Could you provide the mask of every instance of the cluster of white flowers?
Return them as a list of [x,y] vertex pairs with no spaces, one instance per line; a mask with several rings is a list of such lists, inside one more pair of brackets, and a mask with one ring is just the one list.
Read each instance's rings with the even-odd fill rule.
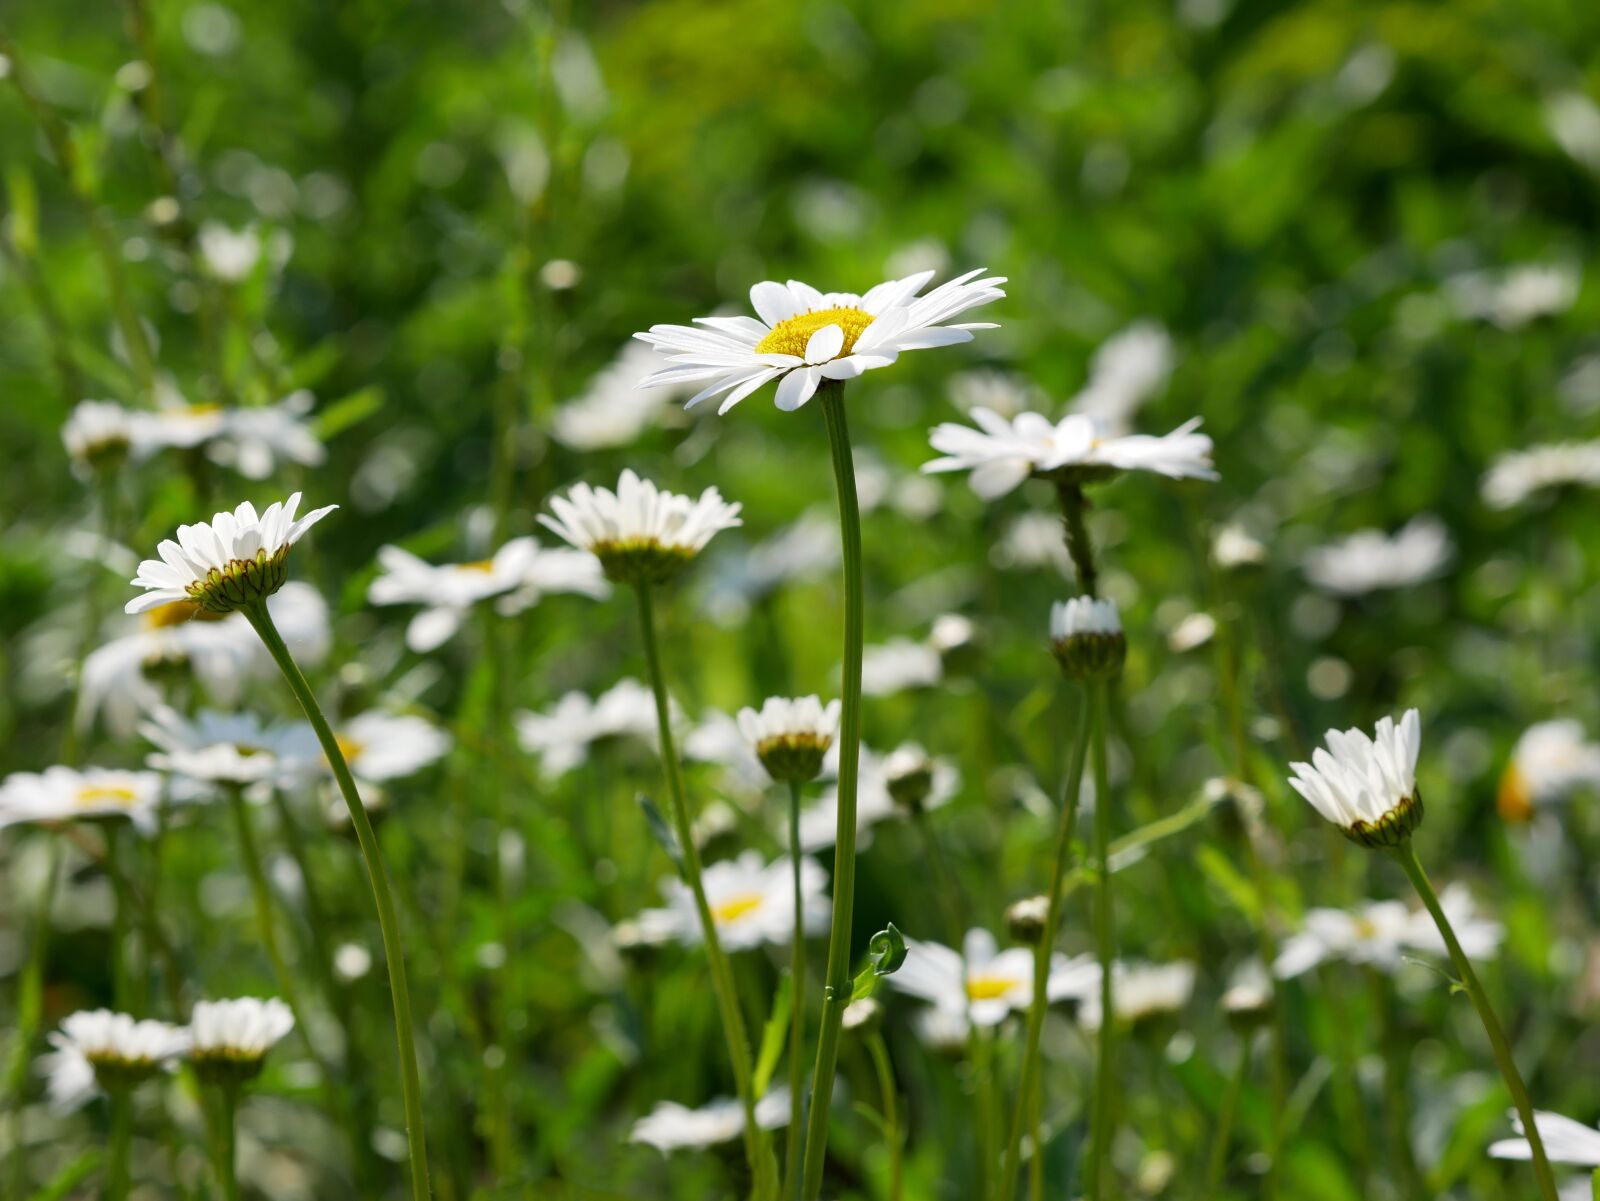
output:
[[1509,509],[1522,504],[1540,491],[1565,486],[1600,487],[1600,440],[1584,442],[1568,442],[1532,447],[1523,450],[1507,452],[1496,458],[1482,480],[1481,491],[1485,503],[1495,509]]
[[658,736],[656,711],[652,691],[634,678],[625,678],[595,699],[575,690],[566,694],[546,713],[520,712],[514,720],[522,749],[539,756],[545,775],[555,779],[585,762],[591,745],[609,738],[632,738],[655,748]]
[[114,466],[125,460],[140,461],[164,449],[203,450],[210,460],[254,481],[269,478],[281,461],[311,468],[323,464],[327,452],[307,419],[315,401],[310,391],[300,390],[271,405],[224,407],[209,405],[191,406],[163,392],[161,404],[151,409],[130,409],[110,401],[86,400],[76,406],[61,430],[63,443],[75,465],[84,468]]
[[1454,546],[1443,524],[1431,516],[1418,516],[1392,536],[1378,530],[1363,530],[1307,554],[1304,567],[1306,576],[1317,588],[1341,596],[1354,597],[1381,590],[1408,587],[1439,575],[1452,562]]

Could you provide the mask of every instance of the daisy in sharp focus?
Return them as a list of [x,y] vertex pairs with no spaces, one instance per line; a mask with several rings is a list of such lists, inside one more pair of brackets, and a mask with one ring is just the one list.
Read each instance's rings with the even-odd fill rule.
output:
[[706,489],[697,500],[665,491],[630,470],[623,470],[616,491],[580,483],[549,502],[555,516],[540,514],[539,521],[573,546],[596,556],[607,578],[624,583],[662,583],[678,574],[718,532],[741,525],[739,504],[725,502],[715,486]]
[[[735,859],[707,865],[703,873],[704,890],[723,949],[733,951],[752,949],[764,944],[788,946],[795,934],[796,922],[793,900],[793,869],[787,857],[765,864],[759,852],[748,850]],[[661,886],[667,907],[642,911],[636,921],[642,940],[648,943],[676,941],[693,947],[702,943],[702,932],[693,894],[676,876],[664,879]],[[832,906],[825,892],[828,873],[811,859],[801,861],[802,924],[805,936],[826,932]]]
[[593,556],[569,550],[544,548],[532,537],[509,539],[491,558],[467,563],[432,565],[396,545],[380,547],[377,557],[382,571],[369,585],[368,600],[375,605],[421,604],[424,608],[411,620],[406,632],[407,645],[418,654],[437,649],[457,633],[474,604],[498,598],[497,610],[506,616],[525,610],[546,592],[574,592],[600,600],[610,593]]
[[[977,1026],[996,1026],[1013,1012],[1025,1013],[1032,1001],[1035,953],[1031,947],[1015,947],[999,950],[995,937],[987,930],[973,929],[965,936],[962,953],[935,942],[906,938],[907,956],[899,969],[885,979],[891,987],[932,1004],[936,1009],[969,1017]],[[1091,955],[1072,959],[1055,952],[1046,987],[1050,1002],[1070,999],[1085,1000],[1098,985],[1099,970]]]
[[126,604],[125,611],[134,615],[164,604],[188,600],[213,612],[226,613],[263,601],[285,583],[287,553],[306,531],[339,506],[328,505],[296,518],[301,493],[296,492],[285,502],[275,502],[259,515],[249,502],[244,502],[231,512],[218,512],[210,522],[179,526],[176,540],[163,540],[159,546],[160,559],[143,561],[132,583],[147,590]]
[[1328,748],[1315,748],[1311,764],[1291,763],[1294,776],[1288,781],[1324,818],[1338,827],[1348,837],[1367,846],[1396,846],[1408,839],[1423,817],[1423,805],[1416,786],[1415,771],[1420,749],[1420,720],[1417,710],[1410,709],[1397,724],[1389,716],[1379,720],[1373,737],[1358,729],[1328,731],[1324,738]]
[[1569,718],[1536,723],[1526,729],[1519,739],[1499,782],[1496,806],[1501,817],[1509,821],[1527,821],[1538,807],[1565,799],[1580,788],[1600,786],[1600,745],[1587,739],[1581,723]]
[[294,1028],[294,1018],[287,1005],[274,997],[264,1001],[248,997],[230,1000],[196,1002],[191,1015],[188,1057],[201,1079],[206,1081],[236,1083],[252,1078],[260,1072],[269,1051]]
[[658,325],[634,336],[653,346],[673,364],[652,374],[640,386],[705,384],[686,405],[722,395],[721,414],[768,383],[777,380],[776,407],[789,412],[805,405],[823,380],[850,380],[866,371],[891,365],[902,352],[971,341],[975,329],[995,328],[992,323],[946,324],[959,315],[1003,297],[1004,277],[984,277],[981,268],[953,279],[919,297],[935,272],[925,271],[877,285],[864,294],[825,293],[798,281],[760,283],[751,288],[750,302],[758,317],[697,317],[694,326]]
[[[678,1150],[701,1149],[732,1141],[744,1132],[744,1113],[740,1102],[730,1098],[719,1098],[696,1110],[668,1100],[661,1102],[649,1114],[635,1123],[629,1135],[629,1141],[653,1146],[664,1154]],[[763,1130],[785,1128],[791,1119],[791,1106],[788,1092],[779,1088],[756,1102],[755,1120]]]
[[53,1050],[40,1058],[39,1069],[47,1078],[47,1092],[53,1108],[63,1112],[77,1109],[99,1092],[130,1088],[168,1068],[189,1050],[190,1040],[188,1029],[153,1020],[138,1020],[126,1014],[100,1009],[73,1013],[62,1021],[60,1030],[47,1036]]
[[1094,417],[1075,412],[1056,422],[1030,411],[1009,420],[980,406],[969,413],[980,429],[945,422],[930,431],[930,445],[944,456],[923,464],[924,473],[970,471],[969,486],[986,501],[1004,496],[1033,475],[1078,484],[1109,479],[1124,471],[1146,470],[1171,478],[1219,479],[1211,461],[1212,440],[1197,432],[1201,419],[1195,418],[1162,437],[1143,435],[1111,436]]
[[141,726],[140,733],[159,749],[148,756],[148,765],[189,782],[197,792],[207,792],[213,786],[291,788],[321,771],[321,748],[309,723],[301,721],[269,723],[248,712],[224,713],[205,709],[190,718],[164,706]]
[[836,698],[824,706],[817,695],[795,698],[767,697],[760,710],[743,708],[737,718],[739,729],[773,780],[807,782],[817,778],[838,731],[841,703]]
[[15,772],[0,783],[0,828],[14,824],[38,822],[47,823],[96,819],[127,818],[141,834],[155,833],[162,791],[160,778],[155,772],[94,768],[76,769],[55,765],[40,773]]
[[1392,536],[1380,530],[1362,530],[1336,542],[1314,550],[1306,556],[1304,567],[1306,577],[1317,589],[1351,598],[1375,591],[1408,587],[1435,577],[1448,566],[1454,555],[1454,546],[1443,524],[1429,515],[1415,518]]
[[637,679],[625,678],[595,699],[576,691],[566,693],[551,709],[541,713],[524,711],[514,715],[519,742],[524,750],[539,757],[544,774],[555,779],[586,761],[592,745],[612,738],[629,738],[656,749],[660,737],[652,692]]

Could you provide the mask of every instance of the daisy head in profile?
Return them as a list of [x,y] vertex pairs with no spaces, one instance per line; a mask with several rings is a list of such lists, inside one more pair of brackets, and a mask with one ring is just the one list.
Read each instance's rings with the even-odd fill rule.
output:
[[630,584],[660,584],[679,575],[718,532],[741,525],[739,504],[725,502],[715,487],[707,488],[697,500],[663,490],[629,470],[623,470],[616,491],[580,483],[550,501],[555,516],[541,515],[539,521],[570,544],[595,556],[609,580]]
[[294,1019],[287,1005],[275,998],[264,1000],[248,997],[229,1000],[197,1002],[191,1015],[189,1059],[201,1079],[209,1083],[239,1084],[258,1075],[270,1050],[294,1028]]
[[20,772],[9,775],[0,786],[0,827],[22,823],[51,823],[90,820],[128,820],[143,835],[155,833],[162,794],[161,777],[154,772],[98,768],[75,769],[63,766],[53,766],[40,773]]
[[837,734],[841,702],[832,699],[825,707],[816,694],[794,699],[775,697],[766,698],[760,710],[744,707],[737,716],[738,727],[773,780],[803,783],[816,779],[821,772],[824,760]]
[[757,283],[749,296],[755,316],[698,317],[692,326],[658,324],[635,336],[653,347],[671,363],[642,380],[641,387],[702,385],[685,406],[721,396],[721,414],[770,382],[777,381],[776,405],[789,412],[804,406],[823,381],[843,381],[894,363],[902,352],[969,342],[975,330],[993,328],[993,323],[952,323],[959,315],[1003,297],[1004,277],[990,277],[978,268],[919,295],[935,273],[927,271],[882,283],[864,293],[824,292],[799,281]]
[[1416,786],[1415,770],[1420,748],[1420,719],[1416,709],[1406,711],[1399,723],[1386,716],[1378,721],[1373,737],[1358,729],[1326,732],[1326,748],[1315,749],[1311,764],[1293,763],[1290,784],[1323,816],[1353,840],[1370,847],[1396,847],[1406,842],[1423,818],[1423,805]]
[[1081,596],[1051,606],[1050,631],[1052,651],[1064,675],[1072,679],[1109,678],[1120,674],[1126,655],[1126,641],[1115,600]]
[[297,491],[286,502],[275,502],[260,514],[246,501],[231,512],[218,512],[211,521],[179,526],[176,540],[163,540],[158,547],[160,559],[143,561],[132,583],[146,591],[126,604],[126,613],[137,614],[164,604],[187,600],[212,613],[227,613],[260,605],[283,585],[286,578],[286,562],[290,549],[311,527],[338,506],[328,505],[296,518],[301,496]]
[[155,1020],[139,1020],[127,1014],[100,1009],[73,1013],[63,1020],[60,1029],[48,1036],[52,1050],[39,1063],[47,1079],[47,1091],[53,1107],[64,1112],[79,1107],[99,1091],[121,1092],[132,1088],[167,1068],[188,1051],[189,1030]]
[[134,454],[148,447],[142,437],[135,414],[115,402],[98,400],[82,400],[72,411],[61,430],[62,441],[72,461],[75,472],[82,478],[116,471]]

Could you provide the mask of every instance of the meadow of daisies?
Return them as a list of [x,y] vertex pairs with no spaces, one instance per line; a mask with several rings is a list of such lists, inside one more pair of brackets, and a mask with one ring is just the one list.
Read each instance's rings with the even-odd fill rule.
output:
[[505,3],[479,7],[111,0],[0,13],[0,445],[0,1198],[712,1198],[880,1201],[1600,1199],[1600,885],[1587,863],[1600,842],[1599,346],[1594,213],[1600,200],[1600,13],[1585,5],[1135,3],[1099,13],[1048,6]]

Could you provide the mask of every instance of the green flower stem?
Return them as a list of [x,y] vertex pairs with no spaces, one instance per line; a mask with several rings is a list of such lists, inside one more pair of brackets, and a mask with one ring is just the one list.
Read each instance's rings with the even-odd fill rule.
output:
[[765,1137],[756,1121],[751,1054],[732,972],[722,946],[704,889],[699,851],[695,842],[682,772],[671,731],[670,710],[656,633],[650,584],[641,582],[635,586],[648,671],[656,703],[661,756],[665,770],[684,878],[693,896],[706,947],[711,979],[728,1047],[737,1093],[745,1116],[743,1135],[749,1166],[758,1185],[757,1196],[768,1196],[775,1183],[770,1180],[771,1168]]
[[805,973],[806,966],[800,832],[801,783],[792,779],[789,783],[789,850],[792,872],[792,898],[795,926],[791,949],[791,1024],[788,1063],[791,1116],[787,1131],[783,1195],[797,1197],[800,1186],[803,1140],[802,1122],[804,1085]]
[[1098,595],[1097,587],[1098,575],[1094,560],[1092,544],[1086,528],[1085,515],[1089,503],[1078,484],[1057,481],[1058,499],[1060,503],[1067,547],[1075,568],[1081,593],[1086,596],[1094,597]]
[[1476,1009],[1487,1034],[1496,1060],[1524,1127],[1525,1136],[1530,1145],[1533,1166],[1543,1201],[1558,1201],[1558,1193],[1527,1089],[1517,1068],[1507,1039],[1470,962],[1463,950],[1415,851],[1412,841],[1408,839],[1392,850],[1434,921],[1448,949],[1455,968]]
[[[497,913],[505,915],[512,911],[502,856],[502,841],[507,828],[505,809],[505,746],[511,706],[511,673],[512,649],[508,644],[509,623],[486,606],[483,612],[484,644],[488,652],[490,676],[487,703],[486,772],[490,819],[493,835],[488,870]],[[497,1053],[485,1059],[488,1082],[486,1102],[491,1160],[496,1178],[504,1182],[521,1175],[509,1088],[511,1077],[507,1067],[514,1057],[511,1015],[509,930],[502,930],[499,935],[507,960],[490,971],[488,1036]],[[496,462],[504,460],[503,473],[513,471],[508,454],[498,454]],[[504,418],[514,426],[514,415]]]
[[1251,1040],[1249,1034],[1241,1034],[1238,1061],[1221,1102],[1207,1167],[1205,1188],[1199,1196],[1210,1199],[1219,1195],[1227,1162],[1229,1148],[1239,1102],[1249,1071],[1251,1060]]
[[1111,807],[1106,758],[1107,685],[1102,679],[1091,684],[1090,701],[1093,752],[1092,762],[1095,790],[1094,829],[1094,858],[1098,874],[1094,922],[1097,955],[1101,969],[1100,992],[1101,1015],[1097,1043],[1094,1121],[1088,1170],[1089,1197],[1097,1199],[1114,1195],[1110,1187],[1111,1152],[1116,1122],[1117,1088],[1115,1049],[1114,967],[1116,956],[1110,852]]
[[278,666],[313,727],[350,812],[373,891],[391,989],[400,1064],[413,1197],[418,1201],[430,1198],[422,1095],[404,954],[388,877],[378,842],[339,744],[308,684],[279,633],[263,601],[242,609]]
[[839,508],[843,562],[844,617],[840,751],[837,790],[837,820],[833,882],[833,905],[822,1013],[806,1135],[803,1201],[815,1201],[820,1193],[827,1146],[830,1112],[843,1011],[851,996],[851,934],[855,880],[857,787],[861,730],[861,682],[864,612],[861,533],[855,476],[841,382],[824,380],[816,392],[829,435]]
[[1076,821],[1091,727],[1086,702],[1079,707],[1070,757],[1063,785],[1055,853],[1045,923],[1036,948],[1032,996],[1028,1015],[1022,1066],[1008,1145],[1005,1153],[997,1201],[1013,1201],[1019,1175],[1024,1124],[1032,1125],[1034,1160],[1041,1156],[1035,1099],[1040,1083],[1040,1048],[1043,1022],[1048,1003],[1048,976],[1060,920],[1064,884]]
[[1594,1201],[1600,1201],[1600,1169],[1596,1169],[1592,1177],[1592,1193]]
[[873,1064],[880,1092],[884,1125],[884,1135],[890,1163],[888,1201],[901,1201],[903,1173],[903,1139],[899,1128],[897,1094],[891,1063],[882,1033],[875,1031],[867,1037],[867,1049]]
[[240,1192],[237,1174],[237,1115],[239,1095],[239,1086],[235,1083],[227,1083],[218,1088],[220,1117],[218,1124],[216,1171],[225,1201],[239,1201]]
[[22,1101],[27,1082],[31,1051],[42,1023],[45,963],[51,929],[51,909],[61,872],[63,856],[58,841],[50,839],[45,878],[41,891],[26,962],[17,985],[15,1017],[16,1027],[10,1049],[5,1080],[5,1144],[9,1149],[9,1196],[21,1198],[28,1195],[26,1158],[22,1151],[25,1141],[22,1116]]
[[109,1089],[111,1128],[106,1166],[105,1189],[105,1201],[126,1201],[130,1186],[129,1162],[132,1137],[133,1111],[132,1090],[124,1085]]
[[[120,1012],[132,1012],[132,990],[127,959],[128,907],[121,890],[115,890],[111,936],[111,968],[113,992],[113,1007]],[[123,874],[122,867],[123,853],[120,822],[113,820],[104,823],[105,870],[109,874]]]

